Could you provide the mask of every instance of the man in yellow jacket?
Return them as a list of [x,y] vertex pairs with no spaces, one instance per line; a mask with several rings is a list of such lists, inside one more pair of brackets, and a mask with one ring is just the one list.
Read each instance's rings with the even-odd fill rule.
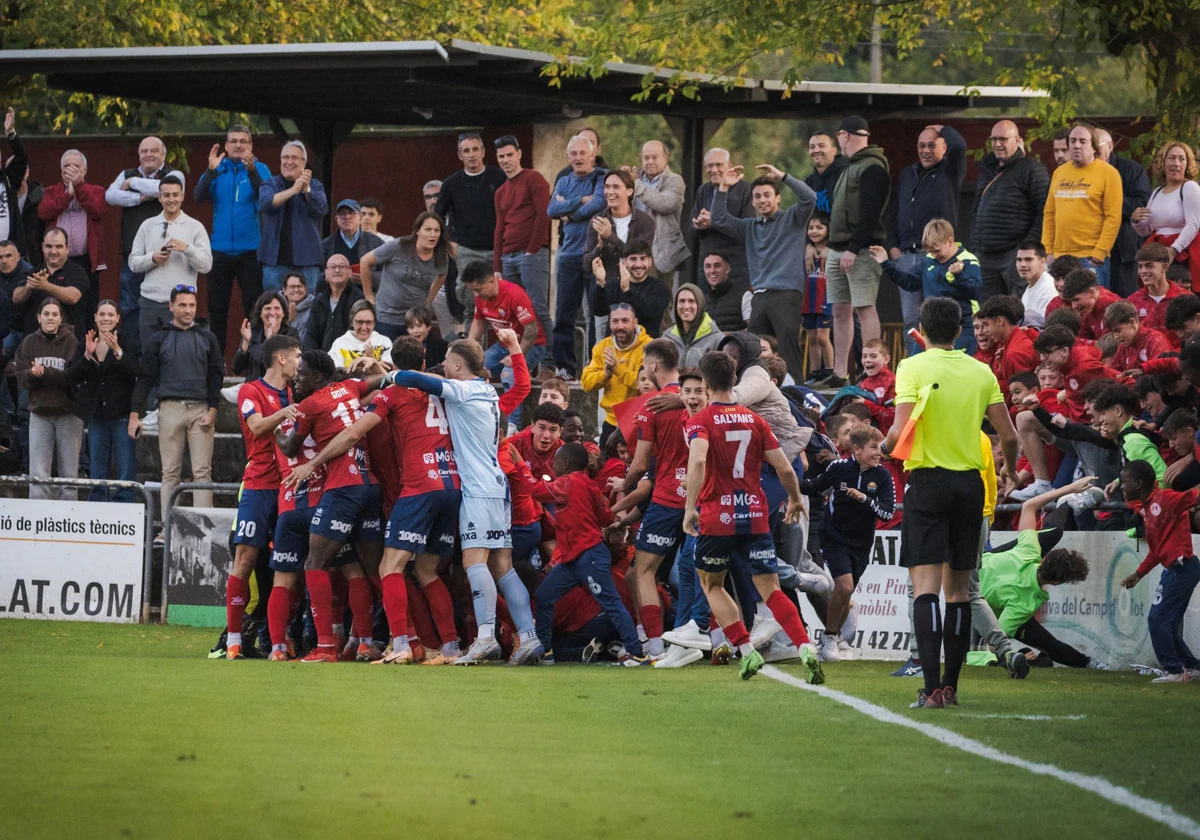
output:
[[1068,160],[1054,171],[1045,203],[1042,236],[1049,263],[1054,256],[1066,254],[1077,257],[1097,275],[1098,285],[1109,289],[1110,254],[1120,229],[1123,197],[1122,182],[1118,171],[1099,157],[1099,144],[1095,132],[1087,126],[1077,125],[1071,129],[1068,139]]
[[637,382],[638,373],[643,361],[643,346],[651,340],[643,328],[639,326],[633,309],[627,302],[614,305],[609,317],[609,335],[594,346],[591,360],[581,374],[581,387],[588,392],[604,390],[599,404],[605,411],[605,422],[601,434],[602,444],[618,425],[613,406],[638,395]]

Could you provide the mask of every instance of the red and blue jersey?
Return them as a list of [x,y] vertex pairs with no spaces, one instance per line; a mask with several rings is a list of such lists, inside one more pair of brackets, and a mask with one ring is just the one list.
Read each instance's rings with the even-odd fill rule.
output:
[[293,402],[290,388],[276,389],[260,378],[252,382],[244,383],[238,390],[238,400],[241,429],[245,445],[247,461],[243,474],[242,485],[245,490],[277,490],[280,485],[280,470],[277,461],[273,429],[261,436],[254,435],[247,423],[247,419],[255,414],[265,417],[271,416]]
[[[651,412],[643,407],[635,418],[637,440],[647,441],[653,446],[655,462],[655,482],[651,501],[665,507],[683,509],[686,501],[686,475],[689,451],[685,428],[687,421],[687,412],[683,408],[660,412]],[[680,391],[678,383],[673,383],[662,389],[661,393],[678,395]]]
[[[371,389],[366,382],[358,380],[346,380],[329,384],[311,395],[299,404],[299,415],[296,421],[296,434],[306,438],[311,436],[315,443],[315,450],[320,451],[342,431],[352,425],[364,413],[360,401]],[[370,470],[369,456],[362,446],[354,445],[346,452],[327,464],[324,491],[347,486],[373,485],[377,483]]]
[[705,476],[698,502],[700,533],[712,536],[769,533],[768,508],[760,477],[764,452],[779,448],[779,444],[766,421],[749,409],[738,404],[711,403],[692,417],[687,426],[688,443],[702,438],[708,442]]
[[390,425],[394,448],[398,453],[400,465],[400,498],[440,490],[459,490],[461,486],[444,405],[440,398],[416,389],[392,385],[376,394],[367,410],[373,412]]
[[824,260],[819,260],[816,268],[807,275],[805,290],[800,314],[813,315],[819,315],[824,313],[826,302],[826,290],[827,280],[824,269]]
[[[309,477],[297,488],[280,489],[278,500],[278,512],[282,513],[300,509],[315,508],[320,500],[326,473],[324,465],[317,467]],[[274,450],[280,475],[285,480],[296,467],[307,463],[316,457],[317,451],[315,442],[311,436],[306,436],[298,456],[289,459],[276,445]],[[284,420],[278,428],[286,435],[294,430],[296,423],[292,420]]]

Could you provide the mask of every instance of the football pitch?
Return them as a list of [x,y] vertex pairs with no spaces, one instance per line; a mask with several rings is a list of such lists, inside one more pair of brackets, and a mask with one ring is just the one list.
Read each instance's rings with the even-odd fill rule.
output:
[[1130,673],[1035,669],[1026,682],[1011,681],[1001,668],[965,668],[959,708],[919,713],[908,710],[920,682],[886,676],[895,665],[858,662],[827,665],[827,694],[794,686],[800,669],[787,664],[742,683],[735,667],[694,666],[674,671],[593,666],[438,668],[209,661],[214,631],[165,627],[4,620],[0,622],[2,834],[14,838],[300,838],[409,836],[423,838],[874,838],[1132,838],[1200,836],[1200,684],[1156,686]]

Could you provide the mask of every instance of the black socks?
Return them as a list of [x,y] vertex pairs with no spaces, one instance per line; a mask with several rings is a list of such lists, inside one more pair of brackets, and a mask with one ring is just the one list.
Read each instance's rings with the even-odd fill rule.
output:
[[940,664],[943,639],[942,621],[938,594],[927,594],[915,598],[913,618],[918,653],[921,661],[925,683],[925,691],[927,695],[941,687]]
[[970,646],[971,632],[971,615],[969,602],[947,602],[946,606],[943,637],[945,656],[945,671],[943,684],[952,687],[957,691],[960,672]]

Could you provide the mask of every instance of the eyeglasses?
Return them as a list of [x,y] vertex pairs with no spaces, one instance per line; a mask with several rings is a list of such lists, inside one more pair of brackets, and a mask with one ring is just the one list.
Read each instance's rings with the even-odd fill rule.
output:
[[197,290],[195,286],[183,284],[179,284],[174,287],[174,291],[179,292],[183,292],[195,294]]
[[357,320],[357,319],[352,322],[354,326],[372,326],[376,323],[374,320]]
[[346,265],[335,265],[327,267],[327,271],[349,271],[351,270],[350,266]]
[[994,143],[1002,143],[1006,142],[1010,140],[1015,140],[1019,139],[1015,136],[1011,137],[996,137],[994,136],[989,138],[989,142]]
[[428,201],[429,200],[435,200],[440,197],[440,193],[429,193],[423,195],[423,198]]
[[609,307],[611,312],[624,311],[634,312],[634,308],[631,304],[623,302],[613,304]]

